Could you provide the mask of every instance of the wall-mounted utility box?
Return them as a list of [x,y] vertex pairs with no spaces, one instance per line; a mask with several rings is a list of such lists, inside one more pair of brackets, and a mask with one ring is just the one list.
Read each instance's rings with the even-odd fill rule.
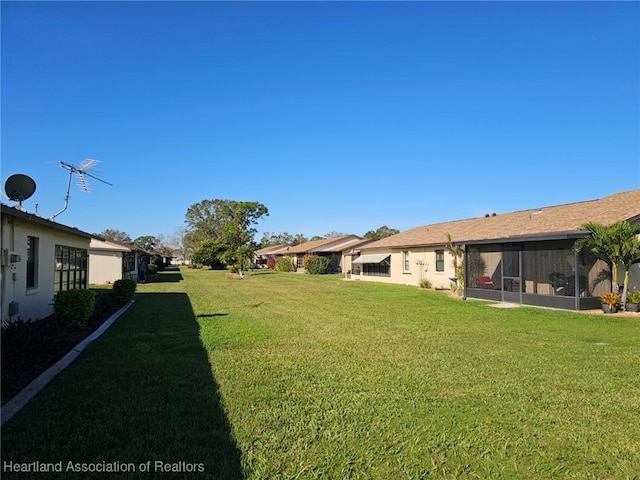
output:
[[7,249],[4,249],[2,253],[2,265],[5,266],[10,265],[21,262],[22,261],[22,257],[18,254]]
[[9,303],[8,308],[8,312],[9,316],[11,316],[18,315],[19,311],[19,302],[18,302],[13,301]]

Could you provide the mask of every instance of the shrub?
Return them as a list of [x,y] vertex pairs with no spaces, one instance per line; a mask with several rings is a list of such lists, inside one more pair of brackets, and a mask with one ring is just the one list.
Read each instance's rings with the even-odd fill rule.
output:
[[303,260],[302,265],[305,270],[308,271],[309,267],[309,262],[312,262],[314,258],[317,258],[317,255],[309,253],[303,257]]
[[276,264],[275,258],[270,256],[267,260],[266,265],[268,269],[274,269]]
[[640,304],[640,291],[633,291],[628,294],[627,301],[628,303],[639,304]]
[[57,324],[47,319],[36,322],[29,320],[25,321],[20,318],[11,322],[3,322],[1,329],[1,357],[3,368],[10,366],[18,367],[31,364],[37,356],[52,349],[59,341],[58,333],[59,329]]
[[427,289],[431,289],[433,286],[431,281],[427,279],[422,279],[420,283],[420,288]]
[[158,265],[157,265],[154,263],[149,263],[147,267],[147,270],[149,274],[154,274],[158,272]]
[[134,297],[137,285],[136,281],[132,279],[122,279],[114,282],[112,292],[113,297],[120,302],[127,302],[133,299]]
[[289,257],[282,257],[277,259],[275,263],[275,270],[282,272],[292,272],[296,270],[293,260]]
[[616,305],[620,303],[621,297],[619,293],[613,292],[608,292],[610,293],[606,293],[599,296],[601,303],[613,306],[614,305]]
[[95,292],[88,290],[73,289],[71,290],[61,291],[56,294],[54,298],[54,312],[57,319],[62,323],[67,325],[80,327],[85,325],[93,313],[95,308]]
[[327,257],[312,255],[307,260],[305,268],[307,274],[325,274],[329,272],[331,262],[329,258]]

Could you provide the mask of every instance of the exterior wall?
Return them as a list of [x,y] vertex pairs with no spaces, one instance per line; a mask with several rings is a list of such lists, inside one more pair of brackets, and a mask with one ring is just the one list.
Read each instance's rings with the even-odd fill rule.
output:
[[[372,276],[364,275],[362,267],[359,275],[352,275],[352,278],[369,281],[419,286],[423,279],[429,280],[434,288],[451,289],[451,278],[455,276],[453,265],[453,257],[444,246],[435,246],[433,247],[415,247],[403,249],[391,249],[391,261],[390,277]],[[436,250],[444,250],[444,272],[436,272]],[[409,269],[405,271],[404,266],[404,251],[409,251]],[[362,254],[375,254],[388,253],[390,250],[367,250]]]
[[[2,321],[8,321],[20,318],[24,320],[38,320],[53,314],[55,255],[55,246],[60,245],[82,249],[89,250],[89,238],[78,236],[7,215],[2,215],[2,248],[16,253],[22,257],[20,262],[8,265],[3,261],[2,272]],[[38,255],[35,272],[36,287],[27,289],[26,285],[27,269],[27,236],[32,236],[38,238]],[[10,317],[8,307],[11,301],[19,303],[19,310],[17,314]],[[87,278],[90,273],[90,266],[87,264]]]
[[92,250],[90,253],[90,267],[89,284],[103,284],[112,283],[122,278],[122,270],[123,266],[122,261],[122,253],[118,252],[100,251],[96,251]]

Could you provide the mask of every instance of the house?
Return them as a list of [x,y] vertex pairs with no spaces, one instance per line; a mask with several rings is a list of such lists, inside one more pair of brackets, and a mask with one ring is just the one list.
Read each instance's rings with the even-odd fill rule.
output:
[[[610,224],[618,220],[640,222],[640,189],[615,194],[601,199],[520,211],[423,226],[415,228],[364,246],[361,255],[354,262],[362,265],[361,274],[351,278],[414,285],[420,285],[423,280],[429,280],[435,288],[449,288],[455,279],[453,256],[447,248],[448,234],[454,243],[464,247],[465,293],[466,297],[577,310],[597,308],[599,304],[598,295],[611,290],[611,276],[607,264],[587,253],[578,254],[573,251],[574,242],[588,233],[580,227],[587,222]],[[640,284],[640,269],[635,264],[631,270],[631,285]]]
[[304,255],[313,254],[330,258],[331,262],[330,267],[333,271],[344,271],[345,259],[342,253],[345,250],[350,248],[362,240],[361,238],[355,235],[344,235],[340,236],[309,241],[289,248],[286,255],[291,256],[297,268],[302,270]]
[[342,259],[341,263],[343,272],[350,276],[352,274],[356,276],[360,276],[362,264],[356,261],[360,257],[364,246],[375,241],[375,240],[364,238],[346,248],[342,252]]
[[120,242],[95,237],[91,239],[89,255],[90,269],[89,284],[106,284],[115,282],[116,280],[128,278],[137,279],[138,275],[138,266],[143,257],[147,256],[145,251],[133,245],[130,245]]
[[1,205],[1,236],[2,260],[1,264],[2,280],[0,297],[2,321],[13,321],[19,318],[26,320],[38,320],[53,314],[53,299],[56,292],[69,289],[87,289],[90,272],[88,257],[92,235],[83,231],[54,222],[16,208]]
[[267,264],[268,259],[272,257],[275,261],[278,258],[286,255],[288,250],[290,247],[285,244],[281,244],[277,245],[269,246],[256,250],[254,253],[254,264],[261,268],[265,268]]

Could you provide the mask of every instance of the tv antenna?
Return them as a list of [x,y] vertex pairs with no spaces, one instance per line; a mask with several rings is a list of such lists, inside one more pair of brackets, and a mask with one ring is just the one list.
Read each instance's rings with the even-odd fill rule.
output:
[[23,211],[22,202],[32,196],[36,189],[36,184],[34,180],[27,175],[19,174],[13,174],[5,181],[5,191],[8,199],[19,203],[17,209]]
[[87,158],[77,166],[64,162],[60,161],[60,167],[69,171],[69,176],[66,193],[64,208],[50,217],[49,220],[53,220],[57,216],[64,212],[68,206],[69,195],[70,191],[71,181],[73,174],[76,174],[78,187],[83,191],[89,193],[91,192],[90,186],[86,177],[92,178],[110,186],[114,186],[112,184],[88,172],[92,168],[98,164],[99,160]]

